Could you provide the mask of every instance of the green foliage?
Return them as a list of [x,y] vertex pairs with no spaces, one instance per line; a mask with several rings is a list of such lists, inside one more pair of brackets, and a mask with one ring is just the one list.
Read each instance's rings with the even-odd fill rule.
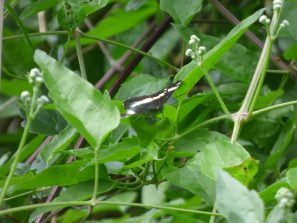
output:
[[[57,222],[140,222],[245,223],[297,223],[296,205],[297,179],[296,125],[297,126],[296,54],[297,0],[286,0],[280,11],[275,0],[274,8],[260,1],[231,1],[169,0],[62,0],[28,0],[24,1],[7,1],[3,16],[3,38],[0,91],[0,222],[33,222],[54,217]],[[182,83],[168,100],[160,102],[160,109],[129,116],[125,115],[124,101],[134,97],[151,95],[178,81]],[[263,49],[256,48],[253,42],[260,42],[244,37],[249,29],[262,40],[266,38],[267,30],[271,31]],[[229,23],[230,16],[227,12],[234,14],[241,22],[235,25]],[[276,32],[283,19],[287,19],[291,25]],[[185,58],[189,53],[188,47],[196,58]],[[279,57],[272,63],[269,59],[272,54]],[[288,68],[282,60],[282,55],[290,64]],[[159,103],[148,97],[147,103]],[[34,69],[39,67],[41,74],[36,75]],[[206,47],[206,53],[199,51],[199,47]],[[160,94],[153,99],[160,99],[165,95]],[[253,100],[253,105],[242,109]],[[79,75],[86,73],[86,80]]]

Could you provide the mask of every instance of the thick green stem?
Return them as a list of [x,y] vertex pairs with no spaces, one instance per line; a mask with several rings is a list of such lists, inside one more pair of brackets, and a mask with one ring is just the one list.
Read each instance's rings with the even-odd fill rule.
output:
[[80,42],[80,33],[82,32],[76,31],[74,32],[74,36],[76,43],[76,48],[78,59],[81,75],[83,79],[87,80],[86,70],[84,61],[83,54]]

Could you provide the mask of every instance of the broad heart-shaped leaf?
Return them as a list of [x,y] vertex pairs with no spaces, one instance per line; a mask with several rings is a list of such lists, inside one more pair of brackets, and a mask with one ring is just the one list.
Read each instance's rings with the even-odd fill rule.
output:
[[[217,133],[216,140],[210,140],[206,139],[200,142],[201,144],[200,153],[198,153],[191,159],[181,168],[171,167],[173,166],[165,167],[162,171],[162,175],[171,183],[188,190],[197,195],[200,196],[210,203],[214,203],[215,199],[215,186],[216,174],[217,170],[225,168],[238,166],[242,163],[250,158],[249,154],[243,147],[236,143],[231,143],[229,139],[226,139],[224,135],[220,137]],[[210,141],[205,144],[205,142]],[[213,139],[213,137],[209,138]]]
[[183,0],[173,0],[175,1],[169,0],[161,0],[160,3],[160,8],[164,11],[168,13],[176,21],[174,22],[180,23],[184,25],[188,24],[193,16],[200,11],[202,6],[203,0],[187,0],[186,2]]
[[[220,43],[204,55],[203,63],[204,69],[208,70],[212,68],[217,62],[236,42],[247,29],[251,25],[262,15],[264,9],[260,9],[252,15],[247,18],[240,23],[234,28],[231,31]],[[178,80],[183,80],[183,84],[178,88],[174,94],[175,96],[184,95],[178,98],[181,102],[187,94],[192,88],[196,83],[196,82],[202,78],[203,74],[201,69],[194,60],[192,62],[183,67],[177,74],[175,77],[175,82]]]
[[219,171],[217,179],[216,192],[217,197],[216,201],[216,205],[218,209],[226,218],[228,223],[264,223],[264,206],[258,194],[254,191],[250,191],[244,186],[232,177],[227,173],[223,171]]
[[119,125],[120,118],[120,114],[115,104],[107,96],[103,95],[89,83],[81,78],[76,74],[43,52],[44,51],[37,50],[34,56],[36,63],[39,65],[43,72],[43,77],[46,85],[49,90],[49,95],[53,100],[58,110],[67,121],[76,128],[79,133],[84,136],[89,143],[93,146],[98,145],[106,136],[110,132]]

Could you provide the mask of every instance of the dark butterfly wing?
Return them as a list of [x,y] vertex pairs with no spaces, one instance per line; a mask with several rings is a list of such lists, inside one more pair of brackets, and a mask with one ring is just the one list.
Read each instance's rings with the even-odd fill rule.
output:
[[126,110],[126,115],[125,113],[124,117],[129,115],[141,113],[151,110],[157,110],[161,109],[164,103],[169,99],[176,89],[180,86],[181,82],[180,81],[178,82],[173,84],[162,90],[151,95],[136,97],[131,98],[124,101],[124,106]]

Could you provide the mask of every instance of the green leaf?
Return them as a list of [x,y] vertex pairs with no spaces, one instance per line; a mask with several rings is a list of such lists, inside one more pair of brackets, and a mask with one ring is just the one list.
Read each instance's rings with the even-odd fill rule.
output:
[[270,203],[275,201],[274,197],[278,190],[283,187],[290,187],[290,186],[286,181],[285,179],[281,179],[281,180],[272,184],[267,187],[262,191],[259,194],[261,198],[264,202],[266,204]]
[[264,208],[263,203],[258,195],[255,191],[250,191],[227,173],[223,171],[219,171],[217,180],[216,191],[217,198],[216,201],[216,205],[218,209],[226,218],[228,223],[263,223],[264,219]]
[[265,223],[283,223],[287,222],[285,220],[286,213],[285,208],[281,207],[278,205],[276,205],[272,210],[267,217],[265,221]]
[[280,21],[282,21],[284,19],[288,20],[288,21],[290,25],[284,29],[281,30],[280,36],[284,37],[282,36],[288,37],[292,39],[297,40],[297,27],[296,16],[297,12],[296,5],[296,1],[292,0],[287,0],[283,2],[283,6],[281,12]]
[[206,139],[210,143],[201,142],[201,152],[196,154],[192,159],[188,160],[186,164],[182,168],[170,167],[172,166],[166,167],[162,170],[162,175],[171,183],[188,190],[197,195],[200,196],[210,203],[213,203],[215,199],[215,189],[216,171],[220,169],[237,166],[244,162],[246,160],[250,158],[249,154],[245,151],[243,147],[236,143],[232,143],[228,140],[225,139],[225,136],[220,136],[216,140]]
[[161,90],[165,87],[169,80],[169,78],[168,77],[164,78],[160,78],[156,77],[146,74],[142,74],[122,84],[116,95],[116,98],[120,100],[124,100],[128,98],[139,96],[147,95],[155,93]]
[[22,80],[12,80],[2,79],[1,82],[1,86],[0,91],[1,89],[1,94],[3,94],[11,96],[18,96],[22,93],[20,92],[27,91],[32,92],[32,86],[28,81]]
[[263,96],[258,97],[256,102],[255,109],[261,109],[267,107],[271,105],[279,98],[284,94],[283,90],[277,90],[275,91],[271,91],[266,94]]
[[68,126],[63,130],[59,133],[60,134],[54,136],[50,143],[45,146],[41,152],[41,155],[44,161],[48,163],[51,161],[56,153],[62,151],[68,147],[74,138],[76,134],[76,133],[75,129],[70,126]]
[[[263,14],[264,9],[260,9],[252,15],[247,18],[240,23],[234,28],[231,31],[221,42],[205,54],[203,62],[203,65],[206,70],[208,70],[214,66],[218,61],[236,42],[244,33],[248,28],[251,25]],[[203,74],[201,69],[197,65],[195,61],[192,62],[183,67],[177,74],[175,77],[175,81],[179,80],[183,80],[183,84],[178,88],[174,94],[176,96],[180,95],[184,95],[183,98],[179,98],[179,101],[182,101],[183,99],[196,83],[196,82],[202,78]]]
[[42,70],[45,83],[49,91],[49,95],[53,100],[58,110],[67,121],[76,128],[79,133],[84,136],[89,143],[93,146],[100,144],[104,137],[119,125],[120,118],[120,114],[115,104],[110,99],[103,95],[89,83],[81,78],[76,74],[40,50],[36,50],[34,57],[36,62]]
[[297,53],[296,55],[297,49],[297,41],[294,43],[289,47],[288,48],[285,52],[284,54],[284,58],[287,60],[297,60]]
[[[138,139],[137,137],[134,137],[130,138],[124,138],[123,141],[118,143],[114,145],[109,146],[109,148],[102,148],[98,151],[99,163],[103,163],[115,161],[126,161],[130,158],[136,155],[140,152],[140,148],[139,144]],[[79,158],[86,159],[92,159],[94,156],[94,150],[88,147],[86,148],[82,148],[78,150],[71,150],[63,151],[62,153],[68,154]]]
[[[70,186],[61,191],[61,194],[52,201],[53,202],[73,201],[84,200],[91,198],[93,192],[94,186],[94,182],[92,181],[88,181],[86,182],[80,183],[76,185]],[[111,181],[105,180],[100,179],[100,182],[98,188],[98,194],[101,194],[106,192],[110,190],[114,185]],[[33,222],[40,214],[54,210],[60,208],[54,207],[41,207],[43,208],[38,208],[31,214],[30,218],[30,222]]]
[[297,167],[293,168],[291,168],[287,171],[286,175],[288,182],[293,189],[296,190],[297,190]]
[[175,21],[175,22],[180,23],[185,26],[186,25],[190,22],[194,15],[195,15],[201,10],[202,6],[203,0],[187,0],[186,5],[184,0],[173,0],[175,1],[169,0],[161,0],[160,3],[160,9],[168,13]]
[[265,166],[267,169],[271,169],[277,171],[279,171],[283,162],[282,162],[284,154],[286,151],[295,133],[297,125],[297,110],[295,110],[291,117],[284,125],[270,153],[270,155],[267,160]]
[[37,134],[40,134],[53,135],[57,134],[61,131],[66,127],[67,123],[60,114],[56,111],[44,109],[42,109],[33,120],[31,125],[30,128],[30,132]]
[[[24,161],[27,158],[35,151],[42,142],[46,136],[40,135],[33,139],[27,144],[22,149],[19,161],[20,162]],[[15,156],[15,154],[14,156],[2,166],[0,168],[0,177],[4,177],[8,172]]]
[[74,29],[80,25],[84,20],[86,16],[104,7],[108,2],[108,0],[63,0],[64,4],[64,7],[60,10],[58,18],[60,25],[68,29]]
[[146,2],[150,1],[148,0],[129,0],[129,1],[125,8],[126,11],[136,10],[143,6]]
[[23,20],[30,16],[35,14],[41,11],[44,11],[57,5],[60,1],[58,0],[39,0],[37,1],[32,3],[27,6],[21,14],[20,17]]
[[[133,28],[144,21],[156,12],[158,8],[156,3],[150,0],[149,4],[147,4],[139,9],[135,11],[131,11],[127,12],[123,10],[119,9],[116,11],[111,15],[103,19],[98,23],[96,25],[93,29],[86,33],[88,34],[96,36],[103,38],[108,38],[117,34],[123,33],[124,32]],[[86,44],[90,44],[95,42],[94,40],[84,39],[82,39],[81,43],[82,45]]]
[[[77,184],[81,182],[89,181],[94,178],[94,166],[89,166],[85,168],[80,168],[86,163],[82,161],[78,161],[67,164],[52,166],[46,169],[34,176],[15,185],[14,186],[14,191],[26,190],[43,187],[54,186],[63,186]],[[100,179],[108,179],[108,175],[104,166],[100,166]]]

